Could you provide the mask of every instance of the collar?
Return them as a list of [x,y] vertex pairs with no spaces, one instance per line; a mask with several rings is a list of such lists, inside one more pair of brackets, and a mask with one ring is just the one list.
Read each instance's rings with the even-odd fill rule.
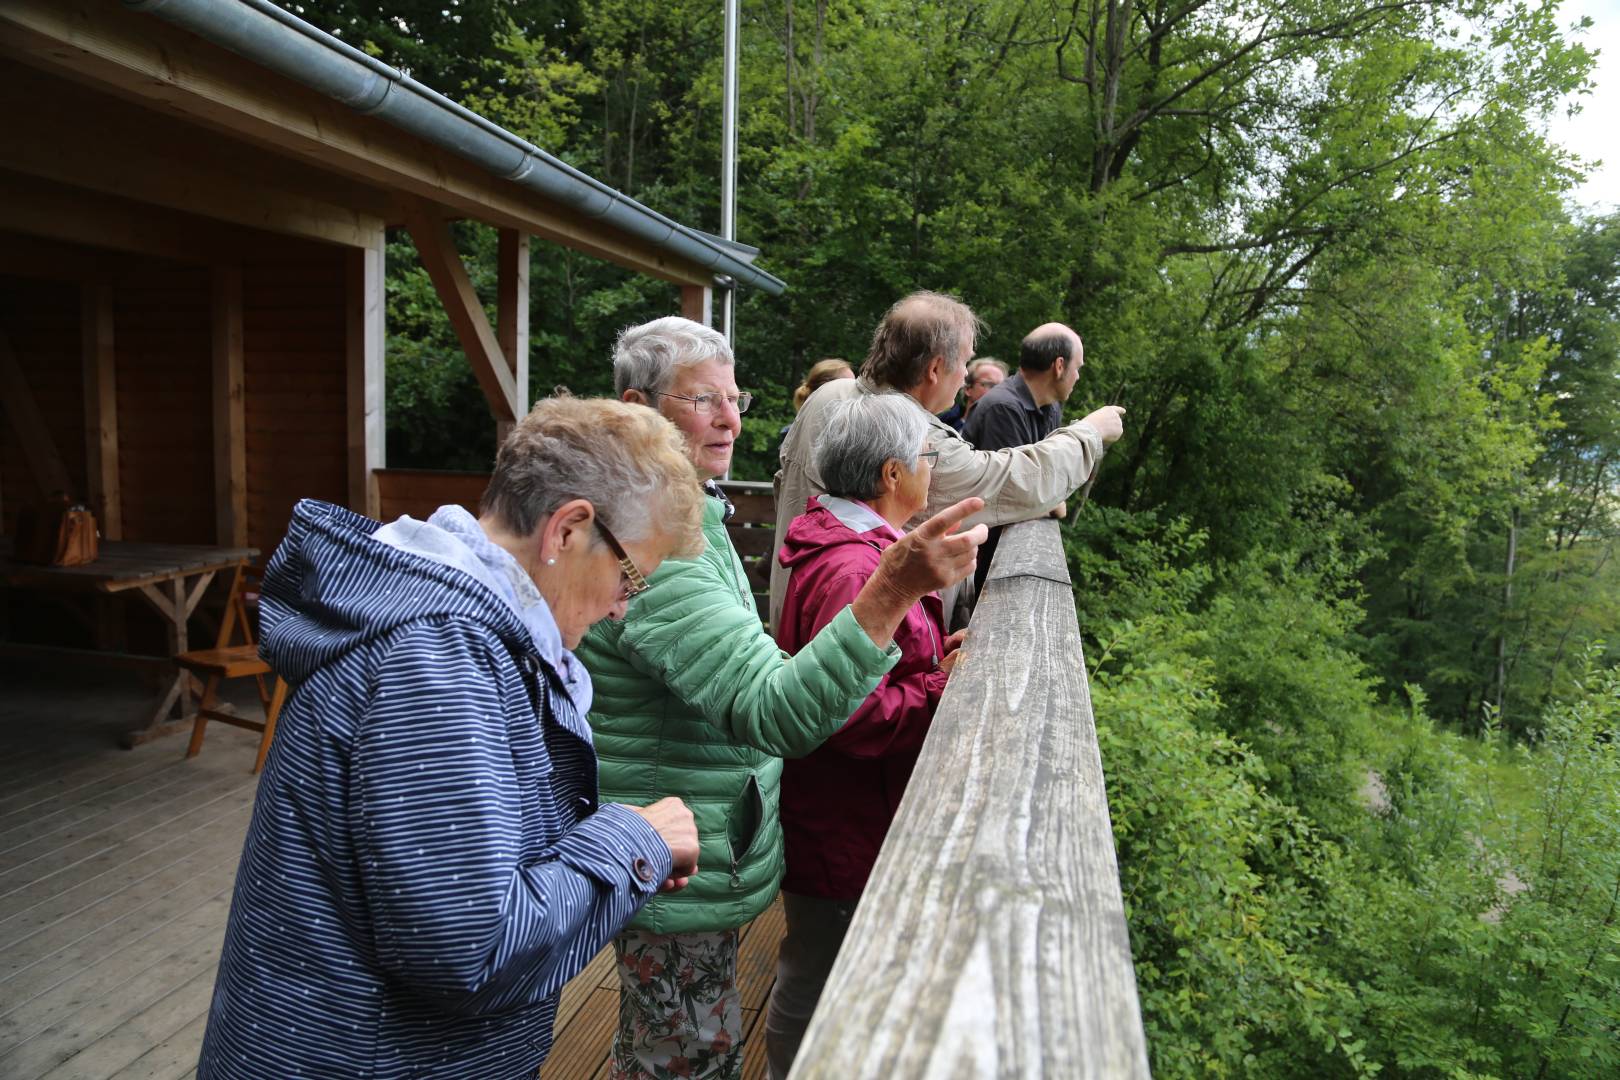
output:
[[836,519],[847,528],[858,534],[876,530],[880,530],[894,539],[900,539],[902,534],[868,505],[862,502],[825,494],[813,497],[819,504],[833,514]]
[[1003,382],[1008,388],[1008,392],[1015,396],[1026,411],[1037,412],[1043,407],[1037,405],[1030,389],[1020,372],[1016,372]]
[[719,500],[723,505],[722,522],[729,522],[735,512],[735,506],[723,490],[715,480],[711,479],[703,482],[702,489],[707,496]]

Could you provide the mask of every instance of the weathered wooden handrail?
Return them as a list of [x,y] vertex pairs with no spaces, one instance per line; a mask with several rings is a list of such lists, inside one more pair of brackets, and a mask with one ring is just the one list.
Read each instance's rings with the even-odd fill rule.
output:
[[811,1078],[1148,1077],[1149,1071],[1104,785],[1072,592],[1056,522],[1042,519],[1005,530],[970,628],[966,654],[948,685],[912,779],[790,1075],[796,1080]]

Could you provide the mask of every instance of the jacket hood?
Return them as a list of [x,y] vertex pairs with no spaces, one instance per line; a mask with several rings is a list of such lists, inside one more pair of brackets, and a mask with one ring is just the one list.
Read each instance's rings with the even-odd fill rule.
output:
[[338,506],[305,499],[296,505],[288,533],[268,564],[261,591],[261,654],[279,673],[295,684],[352,650],[372,642],[409,622],[446,615],[480,622],[520,653],[539,651],[582,713],[589,704],[589,677],[581,688],[570,684],[566,662],[578,663],[564,650],[559,658],[537,645],[529,627],[489,580],[439,553],[419,551],[389,542],[378,522]]
[[809,498],[804,512],[791,522],[778,556],[780,564],[791,569],[815,553],[840,544],[864,544],[881,550],[901,538],[901,534],[865,503],[824,494]]

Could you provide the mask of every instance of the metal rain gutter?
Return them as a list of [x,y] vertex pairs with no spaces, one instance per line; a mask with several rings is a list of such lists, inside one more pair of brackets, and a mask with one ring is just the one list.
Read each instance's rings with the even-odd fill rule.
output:
[[675,256],[775,296],[785,292],[786,284],[720,244],[646,207],[429,88],[265,0],[123,0],[128,9],[150,13],[368,115],[374,115],[525,188]]

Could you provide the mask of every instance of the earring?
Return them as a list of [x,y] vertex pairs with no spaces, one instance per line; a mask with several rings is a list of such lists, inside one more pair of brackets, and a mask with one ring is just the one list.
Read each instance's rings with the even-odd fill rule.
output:
[[548,566],[553,566],[557,563],[555,557],[545,559],[545,564]]

